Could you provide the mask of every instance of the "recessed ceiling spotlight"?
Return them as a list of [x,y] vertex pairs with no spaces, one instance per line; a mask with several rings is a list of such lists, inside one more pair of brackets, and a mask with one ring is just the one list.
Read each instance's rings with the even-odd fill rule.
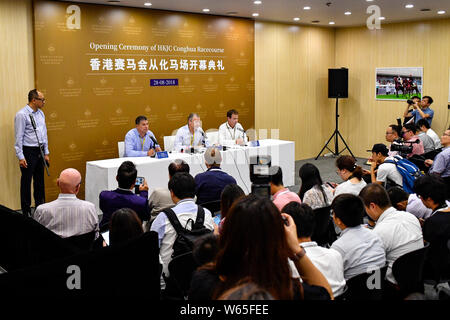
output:
[[293,18],[294,21],[299,21],[301,19],[298,17]]
[[447,12],[443,10],[441,10],[436,13],[440,14],[444,14]]
[[379,17],[379,20],[385,20],[387,18],[383,17]]
[[412,8],[415,6],[412,4],[409,4],[405,5],[405,8]]
[[330,21],[329,23],[330,25],[334,25],[336,23],[334,21]]
[[312,8],[310,6],[306,6],[302,9],[306,10],[310,10]]
[[262,3],[262,1],[257,0],[253,2],[255,3],[254,4],[258,5]]
[[152,6],[152,3],[148,2],[144,3],[144,6]]
[[347,15],[349,15],[353,14],[349,11],[348,11],[343,14]]
[[210,9],[206,8],[205,8],[201,11],[206,12],[210,12]]
[[253,13],[252,16],[257,17],[259,16],[259,13]]
[[368,2],[373,2],[373,0],[365,0]]

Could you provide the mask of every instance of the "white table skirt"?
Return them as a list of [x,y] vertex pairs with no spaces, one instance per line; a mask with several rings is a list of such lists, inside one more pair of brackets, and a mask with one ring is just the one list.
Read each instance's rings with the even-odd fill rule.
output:
[[[175,153],[169,153],[169,158],[162,159],[158,159],[147,157],[133,157],[91,161],[86,163],[86,174],[85,199],[95,204],[98,213],[101,214],[99,207],[99,195],[102,190],[115,190],[118,186],[116,179],[117,171],[120,165],[125,161],[132,161],[136,166],[139,176],[145,177],[149,188],[149,196],[156,187],[163,187],[167,188],[169,178],[168,171],[169,164],[176,159],[182,159],[188,163],[190,167],[190,174],[195,177],[196,174],[206,171],[206,167],[202,153],[195,154]],[[270,155],[272,159],[272,165],[277,165],[281,167],[283,172],[283,181],[285,186],[291,186],[295,184],[295,143],[290,141],[267,139],[265,140],[260,140],[260,147],[241,147],[237,146],[222,152],[222,161],[221,168],[226,172],[235,178],[239,186],[243,189],[246,194],[249,194],[251,190],[251,183],[249,173],[249,160],[250,156],[258,155]]]

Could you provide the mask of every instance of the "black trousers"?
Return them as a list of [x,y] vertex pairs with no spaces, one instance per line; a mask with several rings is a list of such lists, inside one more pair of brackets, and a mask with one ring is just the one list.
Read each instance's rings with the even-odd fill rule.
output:
[[23,149],[24,156],[28,166],[27,168],[20,168],[22,173],[21,178],[20,194],[21,198],[21,205],[22,213],[31,216],[31,182],[33,179],[34,197],[36,208],[41,204],[45,203],[44,169],[43,160],[40,152],[39,147],[28,147],[24,146]]

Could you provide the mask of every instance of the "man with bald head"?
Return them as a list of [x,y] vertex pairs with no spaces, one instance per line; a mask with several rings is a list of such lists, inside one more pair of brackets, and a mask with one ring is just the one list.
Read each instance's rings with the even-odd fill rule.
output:
[[33,216],[34,219],[47,228],[63,238],[84,234],[96,230],[98,233],[98,216],[94,204],[77,198],[76,196],[79,192],[82,181],[81,175],[76,169],[70,168],[62,171],[57,181],[60,192],[58,198],[54,201],[38,206]]

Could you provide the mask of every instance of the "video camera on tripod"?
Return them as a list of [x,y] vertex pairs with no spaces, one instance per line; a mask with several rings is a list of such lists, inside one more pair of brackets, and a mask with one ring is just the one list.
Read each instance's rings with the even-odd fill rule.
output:
[[271,156],[267,155],[267,156],[256,155],[258,156],[250,156],[250,181],[252,182],[251,189],[251,193],[257,196],[265,197],[270,199],[271,194],[270,193],[271,160]]

